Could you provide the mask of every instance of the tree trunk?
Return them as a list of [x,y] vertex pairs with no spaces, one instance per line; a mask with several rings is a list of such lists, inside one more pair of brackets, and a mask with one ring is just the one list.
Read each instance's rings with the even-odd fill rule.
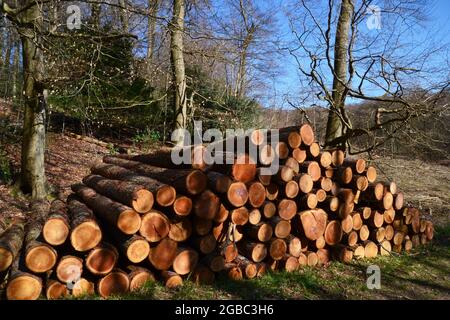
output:
[[32,5],[20,15],[21,24],[18,30],[21,38],[23,50],[24,81],[23,88],[25,104],[24,116],[21,167],[21,188],[27,193],[31,192],[33,199],[43,199],[47,196],[44,162],[45,142],[46,100],[44,96],[44,87],[42,82],[44,67],[43,52],[39,46],[40,38],[40,33],[42,30],[43,18],[38,5]]
[[150,67],[154,57],[155,42],[156,30],[156,15],[157,17],[160,1],[161,0],[148,0],[148,7],[149,13],[148,18],[147,41],[147,65],[148,71],[150,71]]
[[[179,129],[186,129],[187,125],[187,111],[186,88],[186,83],[185,68],[183,52],[183,37],[184,27],[185,5],[184,0],[173,0],[173,13],[172,20],[169,25],[169,29],[171,34],[171,59],[174,84],[175,103],[174,107],[175,123],[174,130]],[[179,134],[175,136],[174,142],[178,145],[183,145],[183,133],[179,131]]]
[[326,136],[325,138],[326,146],[345,148],[345,144],[342,144],[337,145],[332,141],[339,138],[345,134],[345,129],[341,117],[346,121],[348,121],[345,111],[345,106],[346,90],[345,85],[347,81],[348,60],[349,33],[354,7],[353,0],[342,0],[336,31],[334,53],[334,73],[333,82],[332,101],[330,108],[327,124]]
[[18,86],[19,87],[18,81],[19,69],[19,63],[20,45],[20,41],[16,40],[15,43],[13,58],[13,66],[11,82],[12,84],[12,98],[15,100],[19,92]]

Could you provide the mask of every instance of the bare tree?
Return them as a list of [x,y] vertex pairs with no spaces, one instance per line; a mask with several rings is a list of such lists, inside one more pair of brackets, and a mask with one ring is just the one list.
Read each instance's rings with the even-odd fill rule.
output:
[[[436,44],[428,39],[426,43],[411,43],[408,34],[416,31],[424,17],[426,1],[394,1],[386,0],[380,3],[378,8],[371,0],[326,0],[317,5],[317,1],[299,0],[289,15],[292,32],[296,40],[288,49],[297,62],[301,77],[306,80],[302,91],[307,94],[311,104],[317,103],[328,106],[329,110],[325,146],[332,148],[339,147],[348,149],[349,153],[359,153],[373,150],[404,128],[411,119],[426,114],[431,114],[436,110],[437,102],[449,87],[448,73],[441,69],[439,74],[433,73],[439,69],[439,65],[432,65],[430,57],[437,56],[446,48],[447,44]],[[374,119],[365,127],[352,125],[351,117],[346,107],[346,101],[349,97],[354,101],[378,101],[378,120]],[[363,135],[368,142],[364,148],[354,149],[350,140]],[[410,91],[421,86],[423,95],[420,99],[411,100]],[[384,131],[385,140],[381,141],[376,137],[379,130]],[[372,26],[366,19],[376,19]],[[381,17],[383,21],[375,21]]]

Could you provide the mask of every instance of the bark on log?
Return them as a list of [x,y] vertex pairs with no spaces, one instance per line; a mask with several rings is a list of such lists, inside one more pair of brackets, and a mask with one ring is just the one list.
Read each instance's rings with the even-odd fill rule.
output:
[[0,272],[7,270],[18,256],[23,244],[24,236],[25,236],[24,223],[22,222],[16,222],[0,235]]
[[138,213],[131,208],[111,200],[110,199],[99,194],[93,189],[81,184],[72,185],[72,189],[96,214],[96,215],[110,225],[115,227],[122,232],[130,235],[135,233],[139,230],[141,223],[141,219]]
[[244,240],[238,243],[238,251],[246,257],[254,262],[260,262],[264,260],[267,255],[267,249],[265,245],[265,244],[257,242],[252,242],[245,240]]

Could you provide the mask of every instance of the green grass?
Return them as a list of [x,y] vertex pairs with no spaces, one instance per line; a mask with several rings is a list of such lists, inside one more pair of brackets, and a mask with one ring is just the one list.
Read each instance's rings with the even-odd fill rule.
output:
[[[437,235],[434,242],[407,254],[394,254],[369,260],[354,261],[349,264],[343,264],[339,262],[332,262],[329,266],[313,268],[307,267],[293,273],[281,272],[269,273],[262,277],[257,279],[238,281],[233,281],[223,276],[218,276],[213,286],[200,286],[188,281],[181,287],[174,289],[167,289],[159,283],[148,283],[141,291],[109,299],[193,299],[286,299],[450,299],[450,252],[449,248],[450,224],[445,227],[437,229]],[[381,289],[369,290],[366,285],[366,271],[368,266],[373,264],[378,265],[381,271]],[[100,299],[97,297],[84,297],[84,299]]]

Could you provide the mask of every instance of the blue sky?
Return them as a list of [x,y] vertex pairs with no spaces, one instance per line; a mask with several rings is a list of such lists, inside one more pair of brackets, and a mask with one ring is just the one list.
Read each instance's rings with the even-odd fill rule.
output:
[[[405,34],[404,41],[410,45],[405,47],[403,54],[422,50],[432,43],[436,45],[450,44],[450,0],[434,0],[425,8],[427,19],[420,25],[415,26],[411,31]],[[294,58],[288,55],[284,55],[279,57],[279,62],[281,66],[281,73],[273,83],[271,90],[267,91],[267,96],[261,100],[265,106],[276,105],[276,107],[288,107],[281,97],[286,94],[292,94],[299,91],[299,81],[297,64]],[[278,21],[279,29],[277,33],[285,40],[294,39],[285,12],[289,10],[289,6],[298,0],[279,0],[278,4],[274,6],[282,9],[274,10],[274,14]],[[442,66],[449,65],[449,47],[447,46],[446,52],[434,55],[430,59],[430,63]],[[271,5],[267,1],[257,0],[258,4],[270,10]],[[387,31],[382,28],[379,30],[371,30],[372,33]],[[277,99],[269,98],[274,96],[275,92],[278,96]],[[372,94],[377,95],[378,91],[373,89]],[[383,23],[383,14],[380,21]],[[377,5],[377,0],[372,3]],[[357,102],[350,100],[349,103]],[[321,2],[317,0],[317,3]]]

